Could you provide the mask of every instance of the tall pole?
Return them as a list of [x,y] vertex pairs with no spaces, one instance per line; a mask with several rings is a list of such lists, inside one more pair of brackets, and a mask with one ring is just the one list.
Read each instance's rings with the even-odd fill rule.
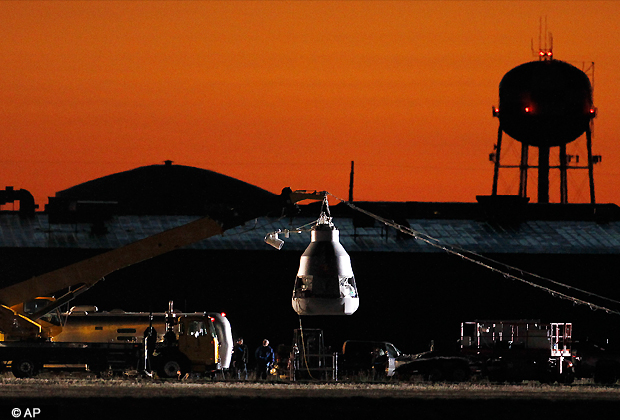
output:
[[349,202],[353,202],[353,195],[354,175],[354,161],[351,161],[350,179],[349,186],[349,193],[348,200]]

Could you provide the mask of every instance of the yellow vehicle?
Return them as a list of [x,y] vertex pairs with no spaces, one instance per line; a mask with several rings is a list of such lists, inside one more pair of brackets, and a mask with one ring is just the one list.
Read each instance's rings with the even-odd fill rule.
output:
[[[62,343],[80,342],[87,343],[124,343],[145,345],[145,339],[150,335],[155,343],[155,350],[160,356],[169,329],[165,321],[172,315],[173,322],[171,329],[178,342],[178,348],[183,349],[182,354],[177,354],[174,363],[166,368],[164,363],[156,363],[152,360],[147,360],[146,371],[160,366],[158,374],[165,377],[176,376],[178,371],[185,373],[189,372],[206,373],[229,369],[233,342],[230,323],[224,314],[202,312],[190,313],[176,312],[170,307],[168,313],[127,312],[119,310],[107,311],[100,311],[94,306],[76,306],[66,313],[61,314],[63,325],[62,331],[53,338],[53,342]],[[117,371],[123,370],[121,366],[100,366],[102,377]],[[173,370],[174,364],[179,365]]]
[[[49,324],[58,329],[53,318],[64,319],[62,330],[53,337],[45,341],[15,340],[0,342],[0,357],[5,363],[10,361],[12,372],[18,378],[33,377],[44,368],[76,369],[87,369],[102,377],[110,377],[117,373],[140,372],[154,373],[163,378],[178,378],[190,373],[209,374],[224,369],[221,356],[227,353],[233,344],[228,320],[220,314],[174,312],[171,302],[169,311],[161,313],[148,313],[104,312],[92,314],[84,312],[61,317],[48,317],[40,324]],[[225,363],[231,361],[224,356]],[[217,337],[219,328],[221,337]]]

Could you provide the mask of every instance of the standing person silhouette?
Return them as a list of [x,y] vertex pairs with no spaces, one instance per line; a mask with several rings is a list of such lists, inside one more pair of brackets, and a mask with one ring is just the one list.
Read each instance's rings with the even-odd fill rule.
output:
[[269,345],[269,340],[264,339],[262,345],[256,349],[255,353],[256,363],[256,379],[267,379],[269,372],[275,361],[275,354],[273,349]]
[[231,360],[232,362],[232,367],[234,378],[239,380],[242,379],[244,380],[247,379],[247,370],[248,354],[249,352],[247,347],[244,343],[243,338],[239,337],[236,343],[233,348]]

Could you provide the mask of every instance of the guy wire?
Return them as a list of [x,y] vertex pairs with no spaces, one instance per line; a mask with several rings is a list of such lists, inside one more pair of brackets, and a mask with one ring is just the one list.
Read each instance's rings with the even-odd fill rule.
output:
[[[620,302],[606,297],[559,282],[531,273],[519,269],[489,258],[453,245],[442,245],[439,240],[430,236],[414,230],[360,208],[348,201],[342,199],[330,193],[327,193],[354,210],[360,212],[377,220],[384,224],[424,242],[432,246],[443,250],[448,253],[459,256],[465,260],[479,265],[490,270],[501,274],[505,277],[513,280],[517,280],[531,286],[545,291],[556,297],[569,300],[576,304],[580,304],[587,305],[591,310],[599,309],[604,311],[609,314],[620,315],[620,311],[615,310],[557,291],[509,273],[490,265],[492,263],[499,265],[511,270],[515,270],[529,275],[533,277],[548,281],[558,286],[573,290],[614,303],[620,304]],[[481,261],[485,259],[488,263]],[[472,255],[473,257],[468,256],[464,254]]]

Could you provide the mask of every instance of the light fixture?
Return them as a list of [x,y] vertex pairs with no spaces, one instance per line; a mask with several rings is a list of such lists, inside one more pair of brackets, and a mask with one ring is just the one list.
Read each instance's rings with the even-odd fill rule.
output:
[[264,241],[268,244],[279,250],[281,249],[284,244],[284,240],[280,239],[278,235],[283,233],[285,238],[289,238],[290,233],[300,233],[304,230],[300,229],[295,229],[293,230],[285,229],[283,230],[279,230],[269,233],[265,236]]
[[277,232],[273,232],[266,235],[264,241],[268,244],[279,250],[281,249],[284,244],[284,241],[278,237],[278,233]]

